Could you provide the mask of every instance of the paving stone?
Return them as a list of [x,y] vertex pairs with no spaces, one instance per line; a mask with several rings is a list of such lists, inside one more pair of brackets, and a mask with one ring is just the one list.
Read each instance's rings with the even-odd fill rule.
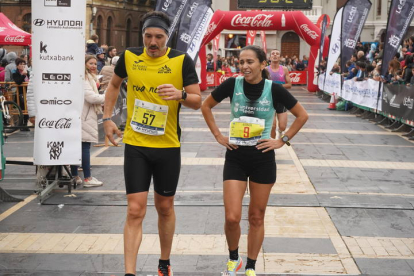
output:
[[383,276],[385,275],[389,276],[394,275],[414,275],[414,271],[406,261],[407,260],[389,259],[359,259],[355,259],[355,260],[359,268],[363,274],[372,275],[379,275]]
[[300,238],[283,238],[269,237],[265,237],[263,244],[263,249],[264,253],[302,253],[325,254],[337,254],[337,253],[330,239],[314,239]]
[[382,196],[368,195],[350,195],[336,194],[333,193],[329,194],[322,194],[316,195],[319,201],[321,206],[328,207],[351,207],[383,209],[413,209],[413,206],[405,198],[401,197]]

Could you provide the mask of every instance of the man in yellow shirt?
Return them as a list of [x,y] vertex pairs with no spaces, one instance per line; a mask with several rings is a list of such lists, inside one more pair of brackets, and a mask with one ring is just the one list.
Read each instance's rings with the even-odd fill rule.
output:
[[128,205],[127,217],[124,230],[124,246],[126,275],[136,275],[136,261],[139,247],[142,240],[142,223],[146,212],[149,187],[152,177],[154,184],[154,200],[159,219],[159,233],[161,249],[158,271],[159,276],[173,275],[170,263],[170,255],[175,226],[174,197],[178,182],[181,163],[180,150],[180,140],[181,130],[179,124],[179,113],[181,105],[194,109],[199,109],[201,105],[201,96],[194,64],[188,54],[166,47],[170,23],[168,16],[161,12],[155,11],[146,14],[143,19],[143,37],[144,47],[127,49],[120,57],[115,69],[115,73],[107,89],[103,121],[106,135],[112,143],[116,144],[113,136],[115,132],[120,138],[121,134],[116,125],[110,120],[123,78],[128,77],[127,94],[127,121],[123,140],[125,144],[124,171]]

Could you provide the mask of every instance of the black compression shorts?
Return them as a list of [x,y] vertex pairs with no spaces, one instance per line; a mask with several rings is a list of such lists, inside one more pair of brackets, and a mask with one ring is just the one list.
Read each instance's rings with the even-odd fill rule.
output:
[[127,194],[149,191],[152,176],[153,179],[155,192],[163,196],[171,196],[175,195],[180,174],[181,162],[180,148],[153,148],[134,146],[125,144],[124,169],[124,173],[126,189]]
[[276,180],[276,167],[275,154],[274,150],[269,151],[264,153],[256,148],[255,146],[239,146],[238,149],[227,150],[225,158],[225,163],[223,173],[223,181],[231,180],[247,181],[248,177],[249,180],[260,184],[274,184]]

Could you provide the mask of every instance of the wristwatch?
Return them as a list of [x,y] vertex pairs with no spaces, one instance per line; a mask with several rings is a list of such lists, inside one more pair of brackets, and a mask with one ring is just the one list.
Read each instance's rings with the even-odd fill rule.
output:
[[182,90],[182,96],[181,101],[185,101],[187,97],[187,94],[185,90]]
[[288,146],[290,146],[291,145],[289,141],[289,137],[285,135],[283,135],[282,137],[281,135],[281,140]]

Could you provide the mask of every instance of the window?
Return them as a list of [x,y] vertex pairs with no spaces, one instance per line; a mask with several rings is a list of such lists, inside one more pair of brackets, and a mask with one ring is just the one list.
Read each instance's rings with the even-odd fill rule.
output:
[[127,20],[126,31],[126,48],[133,46],[131,44],[131,19],[129,19]]
[[23,15],[23,24],[22,29],[27,32],[30,33],[31,33],[31,13],[30,13]]
[[378,1],[377,2],[377,16],[381,16],[382,8],[382,1],[380,0]]
[[102,39],[102,16],[98,16],[97,18],[97,22],[96,33],[98,35],[99,39]]
[[108,17],[107,24],[106,42],[107,46],[112,45],[111,40],[111,36],[113,24],[112,17]]

